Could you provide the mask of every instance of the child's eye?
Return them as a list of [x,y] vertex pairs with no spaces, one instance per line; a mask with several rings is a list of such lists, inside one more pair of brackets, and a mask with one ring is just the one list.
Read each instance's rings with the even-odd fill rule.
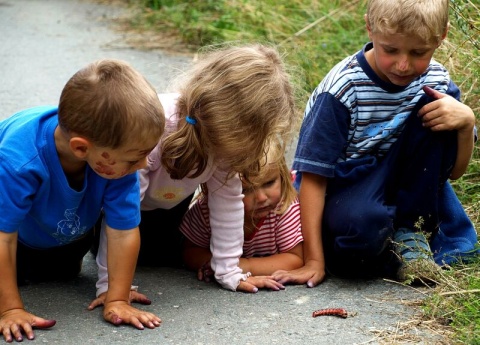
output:
[[242,183],[243,186],[242,190],[242,194],[248,194],[254,192],[255,188],[255,186],[251,184],[247,183]]
[[392,54],[396,53],[396,50],[391,48],[384,48],[384,52],[388,54]]
[[140,161],[138,160],[134,161],[128,161],[127,163],[133,166],[134,165],[138,163]]
[[271,186],[275,183],[276,179],[272,179],[274,180],[271,180],[267,182],[262,185],[263,187],[267,187]]
[[426,51],[414,51],[413,50],[412,55],[417,56],[422,56],[426,54],[428,52]]
[[242,194],[246,195],[247,194],[251,193],[253,189],[251,188],[246,188],[242,189]]

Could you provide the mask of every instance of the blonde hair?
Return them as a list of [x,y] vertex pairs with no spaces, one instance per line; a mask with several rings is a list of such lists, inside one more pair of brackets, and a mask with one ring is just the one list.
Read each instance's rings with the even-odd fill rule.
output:
[[[297,192],[293,186],[292,175],[290,170],[286,162],[284,145],[277,140],[273,139],[267,144],[268,150],[259,163],[261,168],[257,175],[252,179],[246,180],[241,174],[240,177],[243,183],[249,185],[253,190],[262,186],[256,181],[263,181],[268,180],[270,174],[272,174],[272,169],[278,169],[281,187],[281,194],[280,201],[277,208],[275,209],[275,213],[279,214],[283,214],[294,201],[297,196]],[[208,197],[208,189],[205,183],[201,183],[200,193],[196,196],[194,200]]]
[[[237,172],[246,177],[257,174],[260,169],[259,162],[266,152],[265,143],[272,137],[278,137],[282,143],[289,139],[290,129],[295,119],[295,102],[290,80],[278,51],[271,47],[257,44],[235,47],[230,47],[211,52],[199,60],[180,89],[180,95],[177,105],[179,121],[178,130],[165,139],[162,154],[162,162],[172,178],[197,177],[205,170],[209,155],[219,160],[222,164],[230,169],[230,176]],[[195,120],[195,124],[186,123],[186,115]]]
[[93,62],[73,75],[64,87],[60,98],[58,114],[60,128],[67,132],[72,132],[91,140],[95,145],[116,149],[132,143],[152,141],[152,138],[159,138],[163,133],[165,125],[164,111],[154,88],[142,75],[125,62],[120,60],[105,59]]
[[387,34],[400,33],[421,38],[426,42],[430,42],[439,43],[447,31],[448,25],[449,0],[369,0],[367,6],[367,22],[372,33],[382,33]]
[[285,155],[285,148],[277,141],[271,141],[269,146],[267,154],[260,163],[262,167],[259,173],[255,178],[245,182],[252,184],[253,189],[260,187],[254,182],[258,179],[260,181],[264,181],[268,179],[268,175],[272,174],[272,169],[278,169],[281,182],[281,196],[279,205],[275,211],[278,214],[283,214],[297,197],[297,193],[294,187],[293,187],[291,171],[287,165]]

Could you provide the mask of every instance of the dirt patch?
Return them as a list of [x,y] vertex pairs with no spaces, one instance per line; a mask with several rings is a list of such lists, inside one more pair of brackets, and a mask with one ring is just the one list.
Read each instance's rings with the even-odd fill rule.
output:
[[190,56],[194,54],[193,50],[183,43],[179,37],[173,33],[162,33],[152,30],[144,30],[134,29],[127,23],[118,26],[114,29],[125,35],[125,44],[132,48],[142,50],[153,50],[160,49],[170,54],[177,54]]
[[167,53],[176,55],[191,56],[195,53],[195,49],[184,43],[179,36],[173,30],[169,31],[161,31],[134,28],[131,23],[132,18],[137,15],[138,8],[133,5],[129,5],[127,0],[85,0],[93,3],[117,7],[122,10],[120,15],[113,20],[110,18],[103,18],[111,23],[113,30],[122,35],[122,39],[109,44],[108,48],[129,48],[141,50],[155,50],[159,49]]

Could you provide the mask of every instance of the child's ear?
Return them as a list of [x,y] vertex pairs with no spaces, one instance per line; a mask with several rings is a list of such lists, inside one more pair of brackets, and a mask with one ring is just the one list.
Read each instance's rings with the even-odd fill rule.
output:
[[444,32],[441,37],[440,40],[438,40],[437,48],[440,47],[440,46],[446,37],[449,30],[450,24],[449,22],[448,22]]
[[366,14],[364,14],[364,18],[368,35],[371,41],[371,30],[368,19],[368,15]]
[[84,138],[76,136],[75,136],[71,138],[70,137],[69,146],[75,156],[80,159],[84,159],[87,155],[88,151],[92,147],[92,143],[88,140]]
[[445,31],[442,36],[441,38],[442,42],[446,37],[450,27],[450,23],[448,22],[446,27],[445,30]]

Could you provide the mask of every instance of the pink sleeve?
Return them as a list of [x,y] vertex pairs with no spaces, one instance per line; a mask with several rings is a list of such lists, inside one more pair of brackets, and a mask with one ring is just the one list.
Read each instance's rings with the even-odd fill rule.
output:
[[225,288],[235,291],[239,283],[247,277],[238,266],[242,251],[244,235],[243,229],[244,209],[243,203],[242,184],[237,174],[226,182],[227,172],[217,168],[212,177],[207,181],[208,193],[208,205],[210,212],[210,223],[212,234],[211,233],[210,249],[212,253],[211,266],[215,273],[216,280]]
[[159,168],[161,162],[160,155],[162,144],[158,143],[155,148],[151,151],[147,157],[147,167],[139,170],[138,172],[140,181],[140,199],[142,202],[149,187],[150,183],[150,175]]
[[108,288],[108,281],[107,258],[107,239],[105,233],[105,223],[104,219],[102,219],[100,235],[100,239],[99,246],[96,258],[96,261],[98,269],[97,273],[98,275],[98,279],[96,283],[97,292],[96,293],[96,297],[105,292],[107,292]]

